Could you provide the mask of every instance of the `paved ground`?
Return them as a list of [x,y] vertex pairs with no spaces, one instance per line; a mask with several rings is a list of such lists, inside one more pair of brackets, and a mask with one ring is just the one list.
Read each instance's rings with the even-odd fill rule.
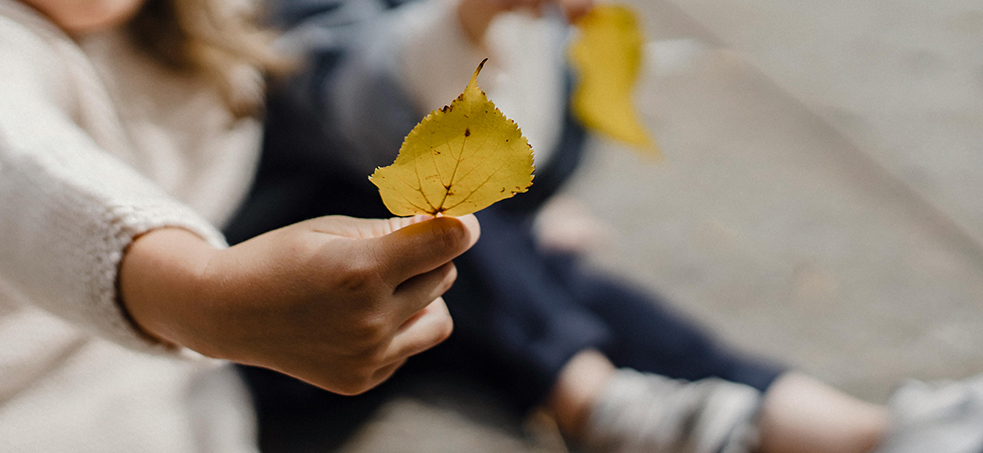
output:
[[[914,0],[892,2],[741,0],[632,0],[644,16],[655,44],[649,49],[663,64],[651,67],[639,92],[642,113],[661,141],[666,160],[654,163],[602,139],[569,192],[616,229],[618,242],[591,257],[594,265],[660,292],[741,347],[785,361],[865,399],[882,402],[901,378],[957,378],[983,372],[983,85],[983,2]],[[473,416],[494,411],[494,404],[463,392],[456,398],[404,397],[389,404],[342,450],[346,452],[472,452],[563,451],[542,423]]]
[[[959,377],[983,371],[983,195],[983,2],[908,1],[876,4],[846,1],[818,2],[758,0],[683,0],[670,4],[639,2],[640,7],[665,19],[673,9],[699,25],[692,34],[682,27],[664,38],[694,37],[712,46],[689,67],[665,76],[651,76],[641,92],[645,113],[662,140],[668,158],[663,165],[640,167],[616,152],[598,154],[598,164],[585,174],[574,191],[587,197],[600,216],[613,220],[623,235],[621,252],[602,257],[607,266],[630,269],[634,278],[664,289],[685,307],[709,321],[736,342],[787,360],[860,396],[879,402],[904,375],[922,378]],[[631,190],[627,179],[612,176],[635,168],[649,177],[638,179],[646,195],[625,201],[653,217],[631,220],[610,201]],[[608,187],[601,194],[587,187]]]

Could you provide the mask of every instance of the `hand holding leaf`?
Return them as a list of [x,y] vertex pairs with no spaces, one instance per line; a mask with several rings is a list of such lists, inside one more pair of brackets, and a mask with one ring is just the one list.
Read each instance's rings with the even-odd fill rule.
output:
[[475,212],[503,199],[525,191],[532,183],[534,166],[531,146],[516,124],[501,113],[477,85],[477,77],[487,58],[478,67],[464,92],[448,106],[430,113],[407,135],[393,164],[376,170],[368,179],[379,188],[384,204],[396,216],[409,216],[419,214],[459,216]]

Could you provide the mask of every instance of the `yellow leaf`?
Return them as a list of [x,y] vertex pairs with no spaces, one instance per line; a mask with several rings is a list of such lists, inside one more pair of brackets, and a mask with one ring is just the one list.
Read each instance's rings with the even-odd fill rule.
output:
[[635,14],[626,7],[614,5],[600,5],[595,7],[578,22],[580,36],[569,48],[571,63],[578,75],[578,81],[571,100],[574,113],[585,126],[621,141],[658,153],[658,147],[639,118],[633,106],[632,93],[641,69],[643,39]]
[[430,113],[407,135],[393,164],[376,170],[369,178],[379,189],[384,203],[391,212],[399,217],[419,214],[459,216],[475,212],[503,199],[525,191],[532,184],[533,160],[532,149],[516,124],[501,113],[478,86],[476,78],[486,60],[479,65],[464,92],[448,106]]

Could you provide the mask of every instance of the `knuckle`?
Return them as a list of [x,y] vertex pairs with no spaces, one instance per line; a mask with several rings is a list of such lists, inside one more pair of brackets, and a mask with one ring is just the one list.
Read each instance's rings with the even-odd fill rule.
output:
[[449,264],[445,270],[441,283],[441,293],[443,293],[450,289],[456,280],[458,273],[456,266],[452,263],[447,263]]
[[432,230],[434,235],[434,240],[441,249],[450,250],[459,248],[463,243],[467,233],[465,226],[461,222],[454,219],[448,219],[442,222],[440,226]]
[[353,338],[355,342],[358,355],[365,356],[381,346],[389,336],[390,332],[389,323],[381,316],[367,316],[360,320],[352,330]]
[[[312,246],[307,236],[300,234],[295,230],[284,230],[271,233],[278,236],[277,246],[277,252],[286,257],[292,257],[300,263],[304,263],[309,266],[318,260],[318,252],[317,248]],[[304,271],[311,271],[307,267]]]
[[449,315],[445,313],[441,317],[437,324],[437,340],[435,344],[440,343],[448,339],[453,332],[454,326],[453,320]]
[[379,283],[380,277],[379,268],[367,259],[355,258],[348,261],[345,265],[343,271],[339,273],[339,284],[342,290],[351,293],[358,293],[363,294],[369,297],[374,297],[376,292],[381,286]]
[[336,385],[335,392],[346,396],[352,396],[360,394],[370,390],[373,386],[369,375],[360,373],[349,377]]
[[350,380],[346,379],[333,383],[330,389],[333,392],[345,396],[351,396],[357,394],[357,390],[352,384]]
[[350,395],[355,395],[363,393],[375,387],[378,383],[378,379],[376,379],[377,370],[381,368],[380,364],[373,363],[359,367],[350,377],[346,383],[345,391]]
[[354,395],[365,392],[370,387],[369,383],[369,379],[372,375],[371,368],[357,360],[353,360],[345,364],[342,372],[337,374],[333,380],[330,390],[333,392],[345,395]]

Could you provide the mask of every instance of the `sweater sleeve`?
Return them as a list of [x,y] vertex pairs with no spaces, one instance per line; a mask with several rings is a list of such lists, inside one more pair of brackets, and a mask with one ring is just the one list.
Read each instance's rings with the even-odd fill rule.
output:
[[184,228],[199,235],[216,247],[224,246],[224,239],[213,226],[127,165],[103,150],[77,125],[54,97],[53,65],[29,38],[0,27],[0,277],[28,302],[72,323],[81,329],[128,347],[150,351],[164,351],[163,347],[147,339],[135,329],[119,302],[117,291],[117,273],[125,250],[135,237],[153,229],[167,226]]

